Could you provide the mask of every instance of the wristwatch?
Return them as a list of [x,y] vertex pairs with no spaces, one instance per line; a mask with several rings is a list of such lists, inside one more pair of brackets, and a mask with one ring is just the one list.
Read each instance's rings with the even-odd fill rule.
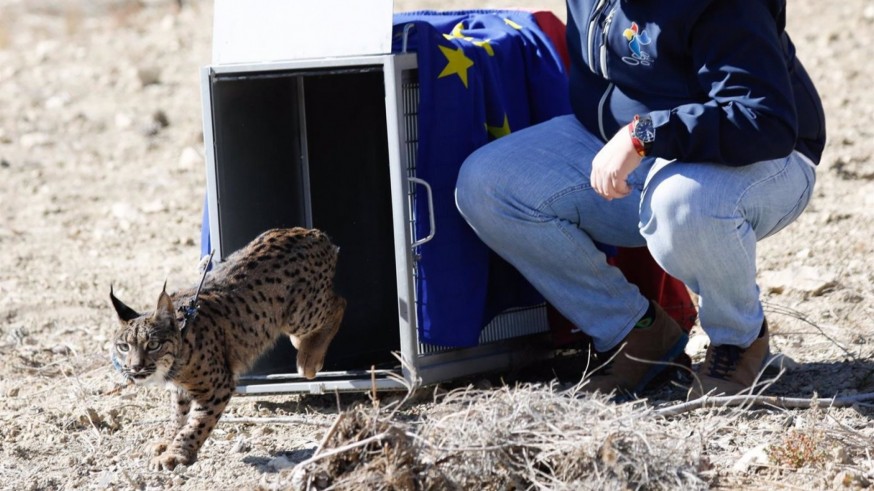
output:
[[631,139],[635,149],[641,157],[648,155],[651,151],[652,145],[655,139],[655,129],[651,117],[647,115],[641,116],[636,114],[628,126]]

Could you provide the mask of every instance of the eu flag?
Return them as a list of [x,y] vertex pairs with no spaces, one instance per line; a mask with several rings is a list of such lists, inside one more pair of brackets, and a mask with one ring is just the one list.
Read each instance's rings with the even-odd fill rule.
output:
[[[492,140],[536,123],[571,112],[567,95],[568,83],[563,64],[551,42],[538,25],[533,14],[521,11],[481,11],[455,12],[424,11],[396,14],[394,18],[393,51],[402,51],[406,39],[407,50],[417,52],[420,90],[416,176],[429,182],[432,188],[437,232],[432,241],[420,246],[417,268],[418,317],[420,341],[441,346],[457,347],[477,345],[481,330],[494,316],[507,308],[538,304],[544,301],[515,270],[489,250],[473,233],[455,208],[454,188],[460,166],[471,152]],[[417,198],[414,212],[418,237],[427,235],[429,227],[427,200]]]

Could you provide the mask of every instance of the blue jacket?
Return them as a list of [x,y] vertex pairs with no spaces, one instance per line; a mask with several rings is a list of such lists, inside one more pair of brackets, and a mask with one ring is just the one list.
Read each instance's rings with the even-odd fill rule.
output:
[[713,162],[739,166],[788,155],[794,148],[818,164],[825,142],[825,119],[819,95],[795,53],[795,49],[785,30],[785,0],[568,0],[567,41],[571,59],[571,102],[576,116],[591,131],[607,140],[637,114],[651,114],[657,134],[650,155],[690,162]]

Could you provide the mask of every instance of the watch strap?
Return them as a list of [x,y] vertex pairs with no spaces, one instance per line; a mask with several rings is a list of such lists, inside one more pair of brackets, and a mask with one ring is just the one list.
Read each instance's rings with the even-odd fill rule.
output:
[[642,157],[650,154],[655,135],[652,120],[648,115],[642,116],[636,114],[628,126],[633,146],[638,154]]
[[635,131],[637,124],[639,120],[639,116],[635,115],[634,119],[628,124],[628,128],[631,141],[635,150],[639,156],[644,157],[646,156],[646,147],[642,141],[636,136]]

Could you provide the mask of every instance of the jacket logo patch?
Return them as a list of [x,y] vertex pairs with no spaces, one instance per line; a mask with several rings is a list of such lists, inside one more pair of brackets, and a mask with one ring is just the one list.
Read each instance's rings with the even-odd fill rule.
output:
[[648,66],[653,63],[653,59],[648,53],[644,51],[643,47],[650,44],[651,40],[646,30],[640,30],[636,22],[632,22],[631,27],[627,28],[623,31],[623,35],[628,42],[628,45],[631,55],[622,57],[622,59],[625,63],[633,66],[640,65]]

